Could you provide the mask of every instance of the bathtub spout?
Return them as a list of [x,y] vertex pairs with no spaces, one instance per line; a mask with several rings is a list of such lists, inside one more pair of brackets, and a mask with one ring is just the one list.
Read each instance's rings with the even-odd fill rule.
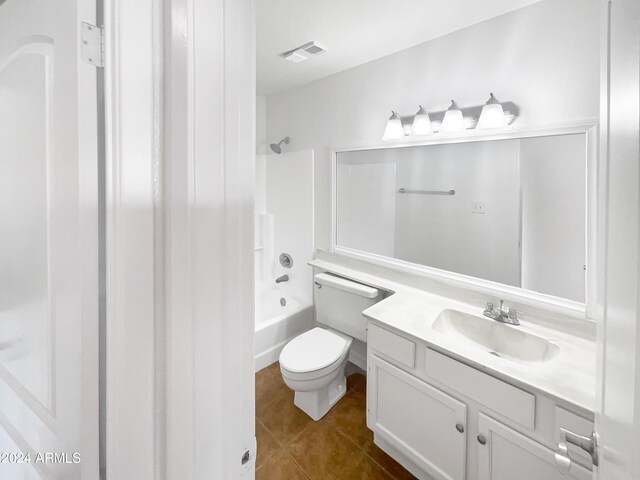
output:
[[275,281],[276,284],[283,283],[281,282],[286,282],[289,280],[289,276],[285,274],[280,277],[278,277]]

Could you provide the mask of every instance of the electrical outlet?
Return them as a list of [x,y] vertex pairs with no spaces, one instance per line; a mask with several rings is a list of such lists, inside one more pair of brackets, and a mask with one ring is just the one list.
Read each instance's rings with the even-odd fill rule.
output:
[[472,211],[472,213],[481,214],[485,214],[486,212],[485,202],[479,202],[475,201],[477,202],[473,202]]

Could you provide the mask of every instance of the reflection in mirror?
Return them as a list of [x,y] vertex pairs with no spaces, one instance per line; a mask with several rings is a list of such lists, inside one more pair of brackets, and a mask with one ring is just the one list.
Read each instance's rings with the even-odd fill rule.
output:
[[522,288],[583,303],[585,299],[586,239],[586,142],[584,133],[543,137],[337,152],[336,242],[338,246]]

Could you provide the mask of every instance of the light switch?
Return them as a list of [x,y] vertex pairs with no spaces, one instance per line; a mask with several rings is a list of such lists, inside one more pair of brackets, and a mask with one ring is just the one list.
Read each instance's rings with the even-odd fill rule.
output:
[[485,204],[484,202],[476,202],[478,201],[474,202],[473,203],[472,213],[480,214],[484,214],[486,213],[486,209]]

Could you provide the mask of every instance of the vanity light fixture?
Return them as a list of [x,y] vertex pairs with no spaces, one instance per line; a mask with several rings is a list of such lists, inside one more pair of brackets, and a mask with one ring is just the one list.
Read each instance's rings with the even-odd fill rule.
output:
[[507,120],[505,116],[503,108],[499,101],[495,97],[493,93],[490,93],[490,98],[483,107],[476,128],[480,129],[503,128],[507,126]]
[[404,131],[400,115],[396,112],[392,110],[392,114],[389,118],[383,136],[383,140],[394,140],[399,139],[404,137]]
[[453,99],[450,106],[446,112],[443,119],[442,124],[440,128],[440,132],[456,132],[465,131],[466,127],[465,126],[464,118],[462,112],[456,104]]
[[428,135],[433,133],[431,122],[428,114],[420,104],[419,109],[414,118],[412,128],[412,135],[417,136]]

